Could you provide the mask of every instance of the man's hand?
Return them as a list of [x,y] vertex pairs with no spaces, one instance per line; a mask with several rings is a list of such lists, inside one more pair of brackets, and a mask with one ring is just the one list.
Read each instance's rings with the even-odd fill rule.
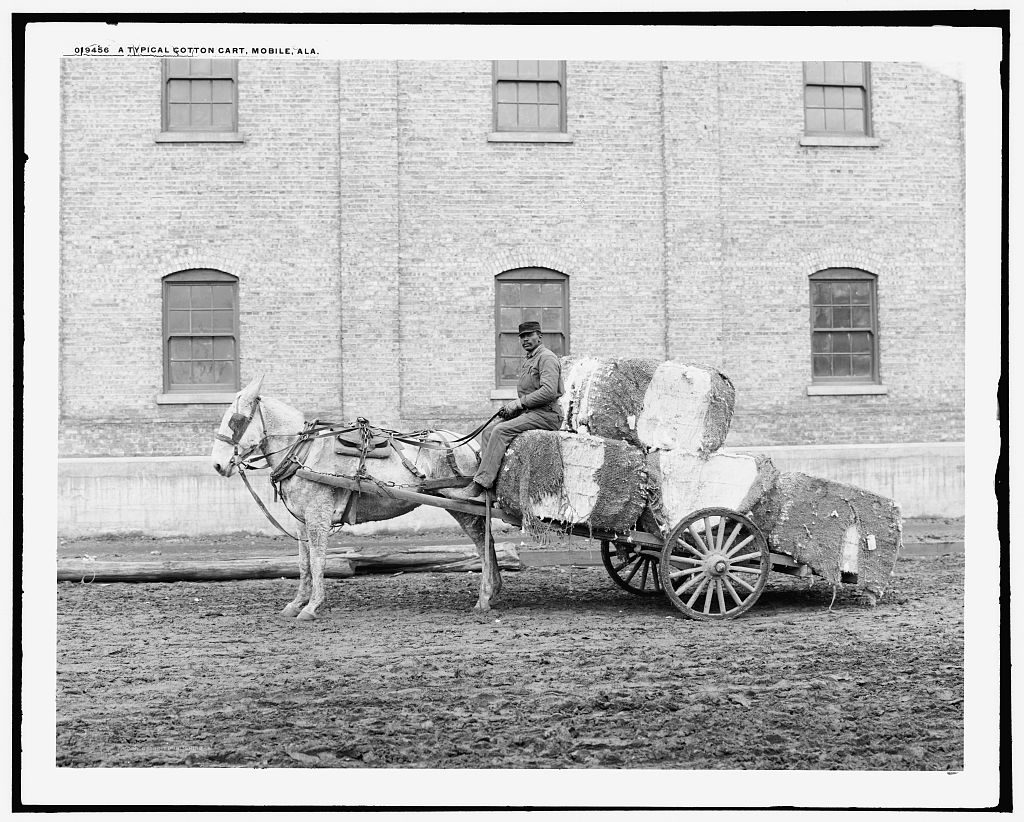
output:
[[499,414],[503,419],[510,419],[517,415],[522,409],[522,407],[518,400],[506,404],[500,409]]

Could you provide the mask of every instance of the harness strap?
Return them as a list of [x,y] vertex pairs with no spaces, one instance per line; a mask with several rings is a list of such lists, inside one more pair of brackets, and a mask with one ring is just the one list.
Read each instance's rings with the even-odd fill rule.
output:
[[240,465],[238,471],[246,487],[263,512],[272,524],[285,535],[298,541],[299,537],[287,531],[276,519],[266,506],[252,487],[246,476],[245,472]]

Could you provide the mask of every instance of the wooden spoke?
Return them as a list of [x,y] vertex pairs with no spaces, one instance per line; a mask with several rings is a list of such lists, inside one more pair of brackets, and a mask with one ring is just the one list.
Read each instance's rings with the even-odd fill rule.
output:
[[656,554],[651,550],[643,553],[638,545],[623,543],[614,544],[608,541],[601,541],[601,559],[608,574],[617,585],[632,594],[639,596],[654,596],[661,595],[663,590],[662,581],[655,565],[660,562],[660,554]]
[[688,617],[706,620],[728,619],[742,614],[756,602],[766,584],[771,566],[770,554],[766,540],[754,523],[744,515],[726,508],[707,508],[689,515],[676,525],[668,536],[662,549],[658,571],[665,594],[676,608]]

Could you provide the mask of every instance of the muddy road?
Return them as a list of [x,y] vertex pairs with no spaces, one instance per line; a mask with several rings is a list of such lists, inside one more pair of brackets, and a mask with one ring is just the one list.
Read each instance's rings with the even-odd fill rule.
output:
[[851,591],[831,588],[774,574],[757,605],[737,621],[710,624],[686,620],[663,599],[641,600],[617,588],[600,568],[549,567],[504,574],[505,587],[494,612],[473,613],[479,575],[442,573],[365,576],[328,581],[329,610],[313,624],[276,616],[293,593],[293,580],[110,584],[58,583],[56,765],[69,767],[588,768],[955,770],[963,768],[963,555],[900,559],[891,589],[875,609],[867,606]]

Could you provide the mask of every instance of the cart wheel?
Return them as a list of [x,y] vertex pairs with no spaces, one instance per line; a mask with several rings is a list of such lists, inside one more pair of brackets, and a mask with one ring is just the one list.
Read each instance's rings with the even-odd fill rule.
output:
[[642,596],[662,595],[663,590],[658,568],[659,559],[649,549],[646,555],[640,553],[640,546],[631,544],[617,543],[601,540],[601,555],[603,563],[609,575],[618,586],[635,595]]
[[766,583],[771,566],[768,545],[759,528],[746,517],[728,508],[706,508],[689,515],[676,526],[667,539],[662,551],[659,569],[662,586],[673,605],[689,617],[702,620],[732,619],[748,610],[758,599]]

